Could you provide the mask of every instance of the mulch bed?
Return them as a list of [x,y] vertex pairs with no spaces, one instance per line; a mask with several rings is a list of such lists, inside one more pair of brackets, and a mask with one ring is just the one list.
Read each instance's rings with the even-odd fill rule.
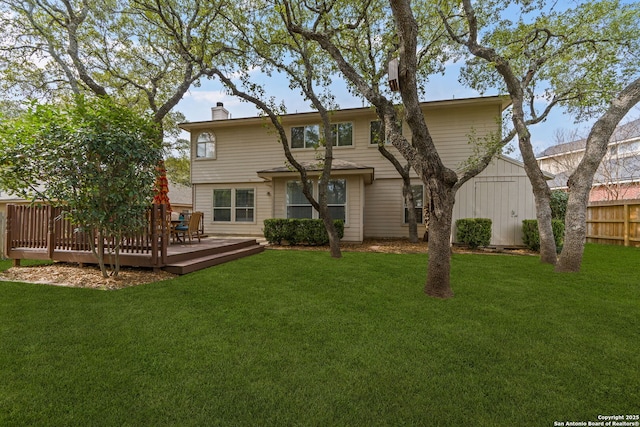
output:
[[88,288],[104,290],[114,290],[154,282],[166,280],[176,276],[164,271],[155,272],[150,269],[140,269],[123,267],[117,277],[103,278],[98,266],[88,265],[81,267],[77,264],[57,262],[50,265],[29,266],[21,267],[12,267],[0,274],[0,280],[71,287]]

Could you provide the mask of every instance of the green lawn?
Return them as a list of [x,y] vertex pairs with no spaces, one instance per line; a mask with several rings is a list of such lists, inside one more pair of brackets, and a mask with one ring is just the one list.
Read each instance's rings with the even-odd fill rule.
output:
[[497,426],[552,426],[555,421],[597,421],[598,415],[639,414],[640,405],[640,249],[588,245],[581,274],[558,274],[532,256],[454,255],[451,267],[455,299],[435,300],[423,295],[426,255],[345,253],[342,260],[331,259],[326,252],[272,251],[171,280],[117,291],[103,291],[0,282],[0,425],[106,426],[297,425],[340,426],[390,425]]

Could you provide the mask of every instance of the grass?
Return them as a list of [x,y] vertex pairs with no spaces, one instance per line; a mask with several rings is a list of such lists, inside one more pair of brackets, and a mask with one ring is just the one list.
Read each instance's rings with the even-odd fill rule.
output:
[[588,245],[582,273],[559,275],[533,257],[478,255],[453,255],[452,272],[455,299],[433,300],[422,294],[426,262],[425,255],[347,253],[338,261],[321,252],[272,251],[163,282],[113,292],[0,282],[0,425],[180,425],[341,425],[544,426],[559,421],[596,421],[599,414],[640,414],[640,281],[638,249]]

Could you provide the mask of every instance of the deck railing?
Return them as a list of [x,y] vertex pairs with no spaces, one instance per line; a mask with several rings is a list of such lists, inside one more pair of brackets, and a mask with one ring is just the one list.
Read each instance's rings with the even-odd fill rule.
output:
[[[103,239],[95,239],[93,234],[74,224],[67,218],[63,208],[48,205],[32,206],[7,205],[5,244],[5,255],[10,258],[27,258],[26,254],[35,255],[35,258],[61,259],[68,258],[68,253],[75,253],[75,259],[88,259],[93,256],[90,239],[94,238],[94,242],[98,251],[102,248],[107,252],[115,247],[115,237],[106,235]],[[169,233],[165,205],[151,205],[146,214],[146,226],[137,233],[124,236],[120,246],[120,255],[141,255],[150,259],[144,263],[154,267],[162,267],[166,261]],[[88,255],[83,258],[81,254]]]

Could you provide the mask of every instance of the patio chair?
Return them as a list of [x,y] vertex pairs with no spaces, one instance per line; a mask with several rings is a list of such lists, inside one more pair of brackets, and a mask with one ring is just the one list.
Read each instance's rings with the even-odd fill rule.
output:
[[192,242],[192,238],[194,234],[198,239],[199,243],[201,236],[199,224],[203,214],[202,212],[193,212],[190,217],[187,225],[179,225],[174,228],[174,232],[176,236],[183,235],[185,240],[188,235],[190,245]]

